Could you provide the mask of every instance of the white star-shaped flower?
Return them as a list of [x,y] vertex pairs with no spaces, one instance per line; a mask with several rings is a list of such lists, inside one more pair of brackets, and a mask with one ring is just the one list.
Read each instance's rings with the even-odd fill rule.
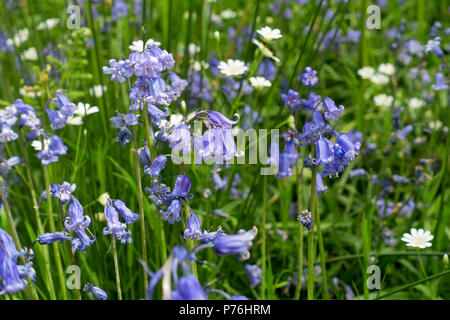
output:
[[269,87],[271,86],[271,82],[263,77],[259,76],[257,77],[252,77],[249,79],[250,81],[251,86],[257,89],[260,89],[264,87]]
[[222,61],[219,63],[218,68],[223,75],[228,76],[238,76],[244,74],[248,69],[248,68],[245,64],[245,63],[239,60],[228,59],[228,62]]
[[266,26],[256,31],[263,39],[269,42],[273,40],[282,38],[282,35],[279,29],[271,29],[271,28]]
[[412,228],[410,232],[411,233],[404,233],[402,238],[400,239],[405,242],[406,242],[407,247],[408,246],[420,248],[422,249],[427,247],[431,247],[433,243],[429,242],[434,238],[430,231],[425,231],[422,229],[416,230],[418,229]]

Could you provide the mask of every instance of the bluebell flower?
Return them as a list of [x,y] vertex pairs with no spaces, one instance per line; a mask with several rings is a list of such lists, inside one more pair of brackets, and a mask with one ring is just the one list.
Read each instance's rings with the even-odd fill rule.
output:
[[393,182],[397,184],[406,184],[410,183],[410,179],[406,178],[408,177],[397,175],[398,174],[393,174],[392,177]]
[[69,206],[69,217],[65,218],[64,224],[65,228],[69,231],[74,231],[87,228],[90,224],[91,220],[89,216],[83,214],[83,208],[79,201],[72,195],[71,198],[72,202]]
[[51,196],[55,198],[60,199],[62,204],[69,203],[72,199],[72,194],[75,190],[76,188],[76,184],[71,184],[67,182],[64,181],[63,184],[51,184],[50,186],[50,190]]
[[276,178],[278,179],[282,179],[287,178],[292,176],[294,172],[292,168],[291,160],[291,156],[287,153],[281,153],[279,158],[278,169],[278,173],[276,174]]
[[150,150],[147,144],[145,142],[145,144],[141,149],[140,147],[137,151],[141,164],[145,166],[143,167],[151,166],[152,162],[151,161],[151,157]]
[[315,165],[326,165],[331,164],[334,160],[334,148],[332,143],[327,138],[321,137],[315,144],[316,158],[312,160]]
[[234,295],[232,296],[231,296],[229,300],[248,300],[248,298],[244,296],[240,295]]
[[0,122],[1,124],[5,124],[10,127],[14,125],[17,121],[18,118],[17,117],[18,112],[16,107],[14,106],[16,105],[10,105],[12,106],[4,107],[6,108],[0,110]]
[[167,163],[167,156],[165,155],[158,155],[153,161],[153,162],[150,167],[148,167],[144,168],[144,173],[153,177],[158,178],[160,174],[161,170],[163,170],[165,167]]
[[261,268],[259,266],[255,265],[246,264],[244,267],[248,278],[251,284],[251,286],[249,287],[253,288],[257,287],[261,282],[262,272]]
[[50,122],[50,126],[52,130],[58,130],[64,128],[67,121],[67,118],[63,116],[57,111],[48,109],[47,112]]
[[152,123],[156,126],[160,126],[162,120],[166,119],[170,114],[167,108],[162,109],[162,110],[152,104],[147,104],[147,108],[149,116],[151,117]]
[[91,293],[95,299],[100,300],[107,300],[108,298],[107,293],[103,290],[92,283],[88,283],[90,284],[86,284],[83,290],[83,291]]
[[172,224],[181,220],[180,212],[181,208],[182,205],[180,200],[178,199],[173,199],[167,209],[168,210],[160,210],[160,213],[164,221],[168,221],[171,225]]
[[318,81],[317,72],[316,70],[311,69],[311,67],[307,66],[302,74],[300,78],[303,84],[303,85],[312,87],[316,85]]
[[61,243],[66,240],[72,240],[72,237],[69,236],[67,232],[64,231],[62,232],[44,233],[38,236],[38,237],[36,241],[40,243],[39,244],[43,245],[52,243],[58,241]]
[[17,133],[16,133],[6,124],[1,124],[0,141],[1,143],[5,143],[13,141],[17,139],[18,137]]
[[303,226],[307,228],[308,232],[312,230],[312,224],[313,222],[311,212],[308,210],[304,210],[300,212],[297,218],[297,219]]
[[186,223],[187,228],[184,232],[184,238],[186,239],[197,240],[201,240],[202,236],[202,231],[200,225],[200,221],[197,215],[192,211],[191,210],[187,219],[187,225]]
[[432,52],[439,58],[443,58],[444,54],[443,50],[440,47],[441,38],[439,37],[435,37],[435,38],[428,41],[425,47],[425,52],[427,53]]
[[200,239],[202,244],[213,244],[217,236],[225,234],[220,225],[217,229],[217,231],[211,232],[203,231],[203,233]]
[[287,93],[288,94],[281,94],[281,98],[284,104],[292,109],[292,113],[295,113],[296,108],[300,106],[301,100],[299,99],[299,95],[296,91],[289,89]]
[[191,182],[189,176],[183,175],[178,175],[176,180],[175,183],[172,193],[173,196],[183,198],[187,198],[191,187]]
[[22,277],[28,276],[28,273],[26,274],[20,270],[17,264],[17,260],[19,256],[22,256],[26,252],[19,253],[16,248],[14,242],[12,238],[7,232],[0,228],[0,280],[2,280],[0,283],[0,295],[7,293],[12,293],[23,290],[27,285],[28,281]]
[[205,115],[206,115],[206,118],[207,126],[211,128],[219,127],[225,129],[232,129],[233,125],[239,122],[239,115],[234,113],[234,117],[238,119],[234,120],[229,119],[221,113],[216,111],[206,110],[204,110],[202,111],[197,112],[196,116]]
[[168,141],[170,142],[170,148],[174,151],[182,151],[183,154],[188,154],[191,150],[191,134],[190,130],[188,126],[184,124],[181,124],[176,127],[168,137]]
[[129,131],[127,127],[136,125],[138,122],[137,116],[133,113],[125,114],[120,114],[120,113],[116,111],[116,117],[113,117],[110,119],[113,123],[115,128],[120,130],[119,131],[118,137],[117,139],[121,144],[123,146],[129,142],[128,136],[129,137],[133,134]]
[[147,187],[145,188],[146,192],[150,192],[150,198],[155,204],[157,208],[161,208],[163,206],[169,206],[174,198],[174,196],[171,191],[169,187],[162,183],[160,183],[156,180],[152,180],[152,183],[151,188]]
[[126,230],[127,226],[126,224],[119,221],[119,215],[114,206],[111,200],[109,200],[106,205],[104,211],[105,218],[108,226],[103,229],[103,235],[111,234],[115,237],[121,241],[121,244],[125,244],[128,242],[132,242],[131,237],[130,239],[131,232]]
[[323,103],[325,111],[324,115],[326,120],[329,121],[333,121],[331,122],[337,121],[338,118],[342,113],[345,107],[341,105],[337,106],[336,105],[334,101],[328,97],[325,97]]
[[444,91],[448,90],[448,85],[446,84],[446,80],[442,72],[437,72],[435,76],[435,84],[432,85],[432,89],[435,91]]
[[182,277],[178,280],[176,292],[173,293],[172,299],[177,300],[208,300],[208,298],[205,291],[195,276],[191,274]]
[[95,236],[89,237],[86,232],[86,229],[77,229],[73,231],[76,235],[76,237],[72,239],[71,248],[72,246],[72,251],[74,254],[77,250],[82,252],[85,253],[87,248],[92,245],[95,240]]
[[6,176],[12,168],[14,166],[20,164],[21,160],[20,157],[16,156],[14,156],[10,158],[5,160],[0,163],[0,172],[4,175]]
[[114,0],[114,3],[112,9],[112,21],[116,21],[123,17],[125,17],[128,15],[127,11],[128,7],[125,1],[123,0]]
[[110,67],[104,66],[103,67],[103,73],[106,74],[110,74],[111,76],[109,80],[114,81],[118,80],[120,84],[121,83],[125,82],[127,78],[131,77],[133,73],[131,69],[129,68],[128,64],[130,63],[129,61],[121,60],[117,61],[114,59],[110,59],[109,62]]
[[406,217],[410,217],[415,208],[415,202],[412,200],[410,200],[400,209],[399,216]]
[[61,139],[56,135],[54,135],[49,139],[48,144],[44,141],[44,146],[42,150],[36,155],[39,160],[40,158],[42,166],[43,165],[47,165],[58,161],[60,155],[65,155],[67,152],[67,148],[63,143]]
[[253,227],[251,231],[240,230],[237,234],[233,235],[223,234],[216,237],[213,248],[216,254],[223,256],[224,255],[239,255],[239,260],[247,260],[250,256],[249,250],[252,246],[252,241],[255,237],[257,233],[257,228]]
[[125,220],[125,223],[128,225],[133,224],[138,218],[139,220],[139,215],[134,213],[128,208],[124,202],[119,199],[115,199],[117,200],[113,200],[113,203],[114,207]]
[[365,169],[361,168],[357,169],[355,169],[350,171],[349,174],[349,178],[351,179],[356,177],[365,176],[367,174]]
[[328,187],[323,184],[323,182],[322,175],[318,172],[316,172],[316,193],[319,195],[323,194],[321,193],[325,193],[328,191]]
[[335,153],[338,157],[342,157],[345,161],[349,162],[354,160],[356,155],[359,153],[360,147],[360,143],[358,142],[354,142],[345,134],[339,134],[336,143]]
[[407,136],[413,131],[413,127],[412,125],[408,125],[406,126],[400,130],[397,131],[397,138],[401,140],[406,141]]
[[74,103],[71,102],[65,94],[59,93],[61,94],[58,94],[56,99],[52,100],[58,105],[59,111],[64,117],[68,117],[72,116],[77,107]]

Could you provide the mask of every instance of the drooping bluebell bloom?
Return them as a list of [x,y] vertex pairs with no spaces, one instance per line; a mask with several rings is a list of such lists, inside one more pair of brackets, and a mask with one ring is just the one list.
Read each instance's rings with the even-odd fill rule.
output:
[[334,158],[334,151],[333,144],[327,138],[321,137],[315,144],[316,158],[312,160],[315,165],[327,165],[333,162]]
[[406,217],[410,217],[415,208],[415,203],[413,200],[409,200],[401,209],[399,213],[399,216]]
[[6,176],[12,168],[14,166],[18,164],[20,164],[21,161],[20,157],[16,156],[14,156],[10,158],[5,160],[0,163],[0,172],[4,175]]
[[52,130],[58,130],[64,128],[67,121],[67,118],[63,116],[57,111],[48,109],[47,112],[50,122],[50,126]]
[[321,193],[325,193],[328,191],[328,187],[323,184],[323,182],[322,175],[318,172],[316,172],[316,193],[319,195],[323,194]]
[[128,225],[133,224],[138,218],[139,220],[139,215],[134,213],[128,208],[124,202],[119,199],[115,199],[117,200],[113,200],[113,203],[114,207],[125,220],[125,223]]
[[18,110],[17,109],[15,105],[12,105],[0,110],[0,124],[5,124],[10,127],[14,125],[17,121]]
[[397,138],[401,140],[406,141],[406,137],[413,131],[413,127],[412,125],[408,125],[406,126],[400,130],[397,131]]
[[28,275],[23,272],[21,274],[17,261],[18,257],[24,255],[26,251],[19,253],[17,250],[13,240],[11,236],[7,232],[0,228],[0,295],[7,293],[13,293],[24,289],[27,285],[28,281],[22,278]]
[[113,203],[110,199],[106,205],[104,211],[105,218],[107,222],[107,226],[103,230],[103,234],[106,235],[110,234],[112,235],[121,241],[121,244],[125,244],[128,242],[132,242],[131,237],[130,239],[131,232],[126,230],[127,226],[126,224],[119,221],[119,215],[114,206],[113,207]]
[[91,293],[95,299],[100,300],[107,300],[108,298],[107,293],[103,290],[92,283],[88,283],[90,284],[86,284],[83,290],[83,291]]
[[444,52],[440,47],[441,38],[439,37],[435,37],[435,38],[428,41],[425,47],[425,52],[427,53],[432,52],[439,58],[443,58],[444,54]]
[[360,143],[358,142],[354,142],[346,135],[348,134],[339,134],[337,139],[336,142],[335,153],[338,157],[342,157],[344,160],[349,162],[354,160],[356,155],[359,153],[360,147]]
[[152,104],[147,104],[147,107],[148,113],[151,118],[152,123],[156,126],[158,126],[160,125],[162,120],[166,119],[170,114],[168,110],[168,108],[160,109],[154,105]]
[[325,97],[323,103],[325,110],[324,116],[327,121],[333,121],[331,122],[337,121],[338,118],[342,113],[345,107],[341,105],[337,106],[336,105],[334,101],[328,97]]
[[56,198],[61,200],[62,204],[69,203],[72,199],[72,193],[74,192],[76,188],[76,184],[71,184],[67,182],[64,181],[63,184],[50,184],[50,193],[52,197]]
[[207,126],[211,128],[218,127],[225,129],[232,129],[233,125],[239,122],[239,117],[238,113],[234,114],[234,117],[238,119],[234,120],[229,119],[221,113],[216,111],[208,110],[205,110],[197,112],[196,116],[205,115],[206,115],[206,118]]
[[151,166],[151,156],[149,148],[147,144],[146,143],[143,147],[138,149],[137,151],[141,164],[145,166],[143,167],[150,166]]
[[170,204],[167,209],[168,210],[160,210],[160,213],[164,221],[168,221],[171,225],[172,224],[181,220],[180,212],[181,208],[181,201],[178,199],[174,199]]
[[184,238],[186,239],[197,240],[201,240],[202,236],[202,232],[200,224],[200,221],[197,215],[192,211],[190,211],[189,216],[187,220],[187,228],[184,232]]
[[397,184],[406,184],[410,183],[410,179],[406,178],[408,177],[397,175],[398,174],[393,174],[392,177],[393,182]]
[[72,195],[71,196],[72,202],[69,206],[69,217],[65,218],[64,224],[65,228],[69,231],[74,231],[87,228],[90,224],[91,220],[89,216],[83,214],[83,207],[77,199]]
[[316,85],[318,81],[317,72],[317,71],[312,69],[311,67],[307,66],[302,74],[300,78],[303,84],[303,85],[312,87]]
[[389,201],[386,202],[383,198],[381,198],[376,201],[376,205],[378,210],[378,216],[379,214],[380,218],[384,218],[389,217],[393,213],[395,208],[395,204],[393,202]]
[[[195,70],[191,68],[188,74],[188,79],[189,85],[187,89],[189,93],[189,98],[188,103],[189,107],[194,107],[199,105],[199,100],[202,100],[208,103],[212,103],[212,92],[211,87],[208,82],[207,77],[202,76],[200,72]],[[210,62],[210,69],[213,74],[214,67],[213,69]]]
[[448,90],[448,85],[446,84],[446,80],[443,73],[441,72],[437,72],[435,76],[435,84],[432,85],[432,89],[435,91],[444,91]]
[[77,229],[73,232],[76,234],[76,237],[72,239],[72,245],[71,243],[72,251],[74,254],[77,250],[85,253],[87,248],[93,244],[96,239],[94,236],[90,237],[86,234],[86,229],[82,228],[84,229]]
[[217,230],[218,231],[211,232],[203,231],[203,233],[200,240],[202,244],[212,244],[215,240],[217,236],[225,234],[220,225]]
[[62,232],[44,233],[38,236],[38,237],[36,241],[40,243],[39,244],[43,245],[52,243],[58,241],[61,243],[66,240],[72,240],[72,237],[69,236],[67,232],[64,231]]
[[243,80],[242,84],[242,86],[240,81],[236,80],[231,77],[228,77],[224,79],[224,83],[221,87],[222,90],[228,100],[231,101],[237,98],[240,92],[242,96],[245,96],[250,94],[254,91],[253,87],[249,85],[249,83],[245,80]]
[[350,171],[349,174],[349,178],[351,179],[356,177],[365,176],[367,174],[365,169],[361,168],[357,169],[355,169]]
[[165,155],[158,155],[153,161],[153,162],[150,167],[148,167],[144,168],[144,173],[153,177],[158,178],[160,174],[161,170],[163,170],[165,167],[167,163],[167,156]]
[[250,231],[240,230],[237,234],[233,235],[223,234],[216,237],[213,248],[216,254],[221,255],[239,255],[239,260],[247,260],[250,256],[249,250],[252,246],[252,241],[255,237],[257,233],[257,228],[253,227]]
[[170,148],[174,151],[182,151],[183,154],[188,154],[191,150],[191,134],[190,130],[188,126],[184,124],[180,124],[171,132],[168,138],[168,139],[170,143]]
[[287,178],[293,175],[294,171],[292,168],[291,159],[290,155],[287,153],[281,153],[279,158],[278,169],[278,173],[276,174],[276,178],[278,179],[282,179]]
[[182,277],[178,280],[176,292],[173,293],[172,299],[177,300],[208,300],[208,298],[205,291],[195,276],[191,274],[189,274]]
[[173,196],[181,198],[187,198],[191,187],[191,182],[189,176],[183,175],[178,175],[172,193]]
[[308,232],[312,230],[312,222],[313,224],[311,212],[308,210],[304,210],[300,212],[297,218],[297,219],[303,226],[307,228]]
[[261,282],[262,272],[261,268],[257,265],[254,265],[246,264],[244,267],[248,278],[251,284],[251,286],[249,287],[253,288],[257,287]]

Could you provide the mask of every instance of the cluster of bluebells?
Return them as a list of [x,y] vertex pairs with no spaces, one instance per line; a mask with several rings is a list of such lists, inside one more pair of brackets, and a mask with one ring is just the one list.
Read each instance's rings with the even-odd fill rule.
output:
[[[20,131],[27,127],[29,129],[28,133],[24,134],[26,141],[38,140],[39,146],[39,151],[36,155],[41,161],[41,165],[47,165],[58,161],[59,156],[67,154],[67,148],[64,144],[59,136],[47,133],[41,126],[41,120],[32,106],[24,103],[21,99],[17,99],[15,103],[0,110],[0,143],[7,143],[18,139],[20,133],[16,131],[14,125]],[[51,124],[51,129],[55,130],[63,128],[68,117],[72,116],[76,106],[68,100],[64,94],[59,93],[55,101],[59,108],[59,111],[53,110],[48,110],[48,114]],[[2,174],[7,174],[11,167],[21,162],[17,156],[11,158],[2,160],[1,166]]]
[[[172,279],[168,282],[173,284],[173,289],[163,285],[162,298],[168,300],[208,300],[208,294],[213,293],[219,294],[229,300],[247,300],[246,297],[238,295],[231,296],[223,291],[202,286],[197,278],[192,272],[192,261],[204,264],[209,262],[199,260],[195,257],[196,253],[208,247],[207,245],[199,247],[190,253],[183,247],[179,246],[173,247],[171,254],[165,265],[160,269],[155,272],[151,272],[144,261],[140,261],[144,268],[151,278],[148,285],[146,298],[151,300],[154,296],[154,291],[158,283],[161,281],[165,282],[168,276]],[[258,282],[257,275],[253,275],[257,270],[250,271],[255,278],[254,283]]]
[[[11,236],[7,232],[0,228],[0,295],[7,293],[14,293],[23,290],[28,284],[28,279],[34,281],[35,275],[31,260],[33,256],[32,252],[28,252],[25,248],[20,253],[17,249]],[[18,261],[19,257],[23,257],[26,262],[23,264],[19,264]]]
[[[279,167],[278,178],[284,178],[292,176],[293,172],[293,168],[299,156],[296,150],[296,145],[306,146],[310,145],[314,146],[315,154],[305,158],[304,163],[306,167],[316,166],[322,168],[321,173],[317,172],[316,179],[316,190],[319,194],[328,190],[323,184],[322,177],[337,175],[343,171],[354,159],[359,152],[361,145],[361,136],[355,136],[352,132],[342,133],[335,130],[335,125],[337,121],[342,114],[344,109],[343,105],[336,105],[335,101],[328,97],[322,98],[311,91],[308,99],[301,99],[296,91],[290,89],[286,94],[282,94],[281,97],[286,106],[290,107],[294,115],[297,115],[303,108],[309,117],[303,126],[301,133],[297,135],[295,130],[290,130],[283,134],[285,141],[285,148],[280,154],[278,166]],[[300,78],[305,86],[312,86],[318,81],[315,71],[308,67],[304,71]]]
[[[76,188],[76,184],[71,184],[67,182],[63,182],[63,184],[51,184],[50,189],[50,195],[55,198],[59,199],[61,205],[68,204],[68,211],[69,217],[64,218],[64,230],[60,232],[46,233],[40,235],[36,241],[40,244],[43,245],[55,242],[71,241],[72,252],[78,251],[85,252],[88,247],[92,245],[96,238],[87,234],[88,228],[91,222],[90,216],[84,215],[83,206],[73,194]],[[72,232],[75,236],[71,237],[68,232]]]
[[[129,225],[133,224],[139,217],[139,215],[134,213],[128,208],[124,202],[119,199],[113,200],[108,198],[104,211],[105,218],[107,222],[107,227],[105,227],[103,231],[104,235],[110,234],[121,241],[121,244],[125,244],[132,241],[131,237],[131,232],[126,229],[128,224]],[[119,213],[125,221],[125,224],[119,220]]]
[[[175,72],[167,71],[174,67],[175,62],[171,54],[166,51],[161,49],[155,44],[149,44],[143,52],[132,52],[127,59],[123,58],[119,60],[111,59],[108,66],[103,66],[103,73],[110,74],[111,81],[118,81],[122,83],[128,80],[129,88],[129,97],[131,101],[130,111],[134,112],[144,109],[144,104],[146,104],[146,108],[153,124],[159,125],[162,120],[169,116],[168,108],[161,109],[161,107],[169,105],[178,98],[187,85],[187,81],[180,78]],[[136,125],[137,121],[136,116],[132,114],[119,115],[111,119],[115,126],[120,130],[118,139],[122,145],[126,144],[131,133],[126,127]],[[132,87],[131,85],[131,79],[134,75],[136,79]],[[167,83],[166,78],[168,78],[170,83]]]

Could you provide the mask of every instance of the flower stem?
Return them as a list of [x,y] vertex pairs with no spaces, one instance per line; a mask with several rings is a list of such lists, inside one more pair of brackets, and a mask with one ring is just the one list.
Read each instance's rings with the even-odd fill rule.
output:
[[116,239],[114,238],[112,238],[113,251],[114,265],[116,281],[116,285],[117,291],[118,300],[122,300],[122,296],[120,278],[119,269],[117,256]]
[[[47,198],[47,209],[50,232],[56,232],[55,224],[53,216],[53,212],[52,201],[50,193],[50,185],[49,170],[48,166],[43,166],[45,186],[46,190]],[[62,266],[60,253],[58,244],[55,242],[52,244],[55,257],[58,277],[60,283],[62,296],[64,300],[67,300],[67,294],[65,281],[64,274]]]
[[318,199],[316,196],[315,209],[315,221],[317,226],[318,242],[319,247],[320,261],[322,272],[322,276],[323,298],[325,299],[329,299],[328,288],[328,282],[326,268],[326,258],[324,250],[322,233],[321,230],[320,214],[318,208]]
[[417,249],[418,254],[418,258],[420,266],[425,278],[427,278],[428,277],[424,266],[422,260],[420,249]]
[[[144,123],[144,130],[148,145],[150,150],[151,158],[153,161],[156,157],[156,150],[150,130],[150,123],[148,113],[148,108],[146,103],[144,103],[143,113]],[[167,260],[167,248],[164,230],[163,220],[157,218],[159,217],[155,213],[154,218],[154,224],[159,228],[158,232],[160,236],[160,246],[161,266],[164,265]]]
[[[145,226],[145,218],[143,206],[143,197],[142,186],[140,166],[139,156],[136,151],[135,160],[135,166],[137,183],[138,195],[138,201],[140,220],[141,241],[142,251],[142,259],[148,264],[147,255],[146,235]],[[137,140],[136,127],[134,127],[133,137],[135,150],[139,148]],[[148,276],[144,269],[144,288],[146,288],[148,284]]]
[[[308,265],[307,288],[307,296],[308,300],[314,300],[314,249],[313,234],[313,230],[314,224],[313,224],[308,234]],[[312,165],[312,178],[311,187],[310,206],[311,216],[314,223],[315,221],[315,209],[316,187],[316,166]],[[312,150],[312,154],[316,153],[315,152],[315,148],[313,145]]]
[[[302,279],[303,263],[303,226],[300,222],[299,224],[299,238],[298,261],[298,266],[297,283],[294,298],[296,300],[300,300]],[[297,192],[297,204],[298,212],[302,211],[302,201],[301,186],[300,179],[301,175],[299,167],[299,162],[297,162],[296,169]]]
[[261,252],[262,254],[262,271],[261,292],[261,299],[265,299],[266,297],[266,241],[266,227],[267,205],[267,175],[264,175],[263,180],[263,210],[261,230],[262,238]]

